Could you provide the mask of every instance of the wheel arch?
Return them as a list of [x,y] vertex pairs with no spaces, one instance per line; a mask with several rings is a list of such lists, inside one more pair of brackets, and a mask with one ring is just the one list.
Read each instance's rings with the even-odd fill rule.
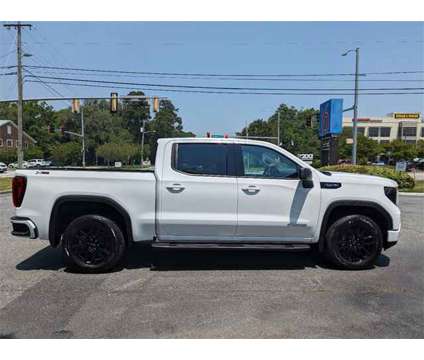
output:
[[[90,195],[66,195],[57,199],[54,204],[50,215],[49,228],[49,240],[52,247],[57,247],[60,243],[61,236],[69,223],[76,218],[83,215],[93,214],[105,216],[116,222],[123,232],[126,240],[128,243],[133,241],[133,237],[131,219],[127,211],[118,203],[114,200],[107,197]],[[59,219],[63,219],[61,223],[58,223]]]
[[386,248],[387,242],[387,231],[393,229],[393,221],[390,215],[382,206],[377,203],[370,201],[346,200],[340,200],[332,203],[328,206],[322,220],[319,239],[319,251],[323,251],[325,247],[325,235],[329,227],[337,220],[345,216],[357,214],[360,215],[364,215],[369,217],[379,225],[382,231],[384,248]]

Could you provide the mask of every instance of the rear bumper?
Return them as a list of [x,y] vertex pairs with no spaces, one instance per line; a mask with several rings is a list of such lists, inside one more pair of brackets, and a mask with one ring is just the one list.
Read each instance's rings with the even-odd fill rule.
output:
[[34,223],[33,221],[28,218],[20,217],[15,216],[11,218],[12,230],[11,234],[15,236],[23,237],[27,237],[31,239],[36,239],[38,236],[38,231],[37,227]]

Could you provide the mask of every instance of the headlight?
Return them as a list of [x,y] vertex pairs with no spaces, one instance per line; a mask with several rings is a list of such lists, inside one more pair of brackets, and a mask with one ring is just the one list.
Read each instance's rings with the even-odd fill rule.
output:
[[396,205],[397,205],[397,188],[395,187],[384,187],[384,191],[386,196]]

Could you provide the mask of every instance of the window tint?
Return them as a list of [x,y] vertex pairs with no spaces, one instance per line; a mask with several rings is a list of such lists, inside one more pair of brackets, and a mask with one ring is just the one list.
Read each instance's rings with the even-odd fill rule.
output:
[[244,176],[267,177],[273,178],[292,179],[298,178],[298,168],[297,164],[275,151],[264,147],[251,145],[242,145],[241,148],[242,159],[244,168],[242,173]]
[[223,144],[207,144],[185,143],[181,143],[177,145],[177,150],[175,156],[175,169],[190,174],[209,175],[227,175],[227,146]]

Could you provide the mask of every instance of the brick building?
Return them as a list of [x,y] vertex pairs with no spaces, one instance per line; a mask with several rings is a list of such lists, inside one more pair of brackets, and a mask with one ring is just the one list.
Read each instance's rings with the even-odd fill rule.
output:
[[[18,145],[18,130],[17,126],[13,121],[9,120],[0,120],[0,150],[7,149],[16,149]],[[36,144],[36,140],[24,132],[23,135],[23,143],[24,149]]]

